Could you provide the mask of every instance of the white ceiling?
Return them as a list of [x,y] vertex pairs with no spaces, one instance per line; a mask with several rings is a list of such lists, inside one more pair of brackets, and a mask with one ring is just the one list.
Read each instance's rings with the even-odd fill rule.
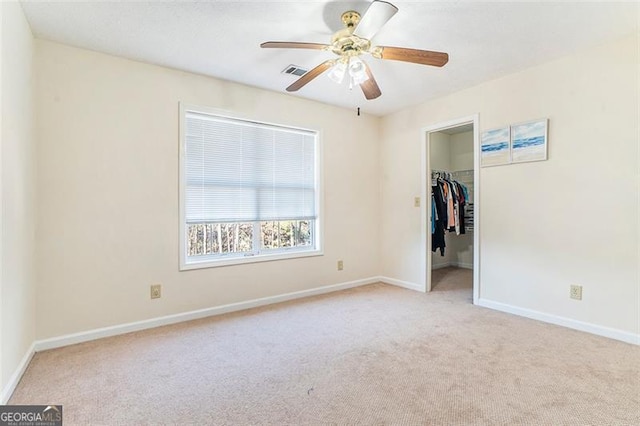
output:
[[[21,1],[34,36],[79,47],[282,92],[298,77],[280,74],[291,63],[308,69],[333,56],[331,52],[293,49],[260,49],[259,44],[264,41],[301,41],[329,43],[331,34],[341,28],[340,15],[347,10],[366,11],[369,1],[155,1]],[[598,44],[638,31],[638,2],[488,2],[456,1],[440,2],[391,0],[400,10],[373,39],[373,44],[414,48],[449,52],[450,62],[442,68],[371,58],[367,60],[383,93],[379,99],[367,102],[359,89],[349,90],[347,84],[340,86],[322,75],[293,95],[350,108],[360,107],[366,113],[383,115]]]

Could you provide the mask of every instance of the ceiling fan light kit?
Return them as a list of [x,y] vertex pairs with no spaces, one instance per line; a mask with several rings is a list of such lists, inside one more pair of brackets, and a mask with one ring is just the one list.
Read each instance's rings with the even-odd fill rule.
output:
[[331,39],[331,44],[300,42],[265,42],[261,44],[261,48],[295,48],[331,51],[340,58],[325,61],[302,76],[285,89],[290,92],[297,91],[324,72],[328,71],[328,78],[337,83],[342,83],[348,71],[350,79],[350,87],[356,84],[360,86],[366,99],[371,100],[380,96],[381,92],[369,67],[361,58],[362,54],[366,53],[377,59],[402,61],[425,65],[441,67],[448,62],[448,53],[414,49],[384,46],[371,46],[370,39],[394,16],[398,9],[390,3],[379,0],[374,0],[362,17],[357,11],[351,10],[343,13],[341,18],[345,28],[336,32]]
[[331,80],[339,84],[343,82],[345,74],[347,69],[347,65],[344,61],[340,60],[335,63],[330,69],[327,75]]
[[355,57],[349,60],[349,64],[348,68],[351,79],[353,83],[359,85],[363,83],[369,79],[369,78],[366,72],[366,67],[364,63],[359,58]]

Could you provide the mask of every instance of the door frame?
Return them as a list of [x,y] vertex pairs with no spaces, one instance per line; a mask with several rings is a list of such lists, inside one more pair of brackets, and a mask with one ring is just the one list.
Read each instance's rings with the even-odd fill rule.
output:
[[472,115],[430,125],[421,129],[422,169],[422,192],[421,196],[424,201],[421,208],[421,252],[422,287],[424,292],[431,292],[431,234],[427,232],[431,219],[431,190],[430,177],[431,173],[430,156],[430,134],[440,131],[468,124],[473,124],[474,173],[474,229],[473,242],[474,246],[473,263],[473,303],[477,304],[480,298],[480,214],[480,195],[481,191],[480,178],[480,153],[479,130],[479,114]]

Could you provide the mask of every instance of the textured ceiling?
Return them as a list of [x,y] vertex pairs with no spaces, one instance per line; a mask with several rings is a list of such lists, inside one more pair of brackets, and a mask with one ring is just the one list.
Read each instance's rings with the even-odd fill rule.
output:
[[[35,36],[79,47],[282,92],[298,77],[280,74],[287,65],[294,64],[309,69],[334,55],[330,52],[292,49],[260,49],[259,44],[264,41],[302,41],[328,43],[333,32],[341,28],[340,14],[350,8],[364,13],[369,3],[365,1],[251,1],[155,1],[93,1],[72,2],[22,1],[24,10]],[[617,3],[605,2],[484,2],[458,1],[440,2],[392,1],[400,10],[373,39],[373,44],[414,48],[449,52],[450,62],[442,68],[438,68],[387,60],[367,59],[383,94],[377,100],[367,101],[356,87],[351,92],[346,84],[338,85],[322,75],[293,95],[350,108],[361,107],[364,112],[383,115],[598,44],[630,34],[638,30],[638,4],[634,2]]]

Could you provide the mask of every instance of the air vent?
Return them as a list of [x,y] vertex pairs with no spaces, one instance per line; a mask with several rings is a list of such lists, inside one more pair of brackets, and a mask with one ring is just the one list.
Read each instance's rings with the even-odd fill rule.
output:
[[290,64],[292,65],[287,66],[282,72],[282,73],[295,75],[297,76],[301,76],[307,73],[309,71],[308,70],[296,65]]

